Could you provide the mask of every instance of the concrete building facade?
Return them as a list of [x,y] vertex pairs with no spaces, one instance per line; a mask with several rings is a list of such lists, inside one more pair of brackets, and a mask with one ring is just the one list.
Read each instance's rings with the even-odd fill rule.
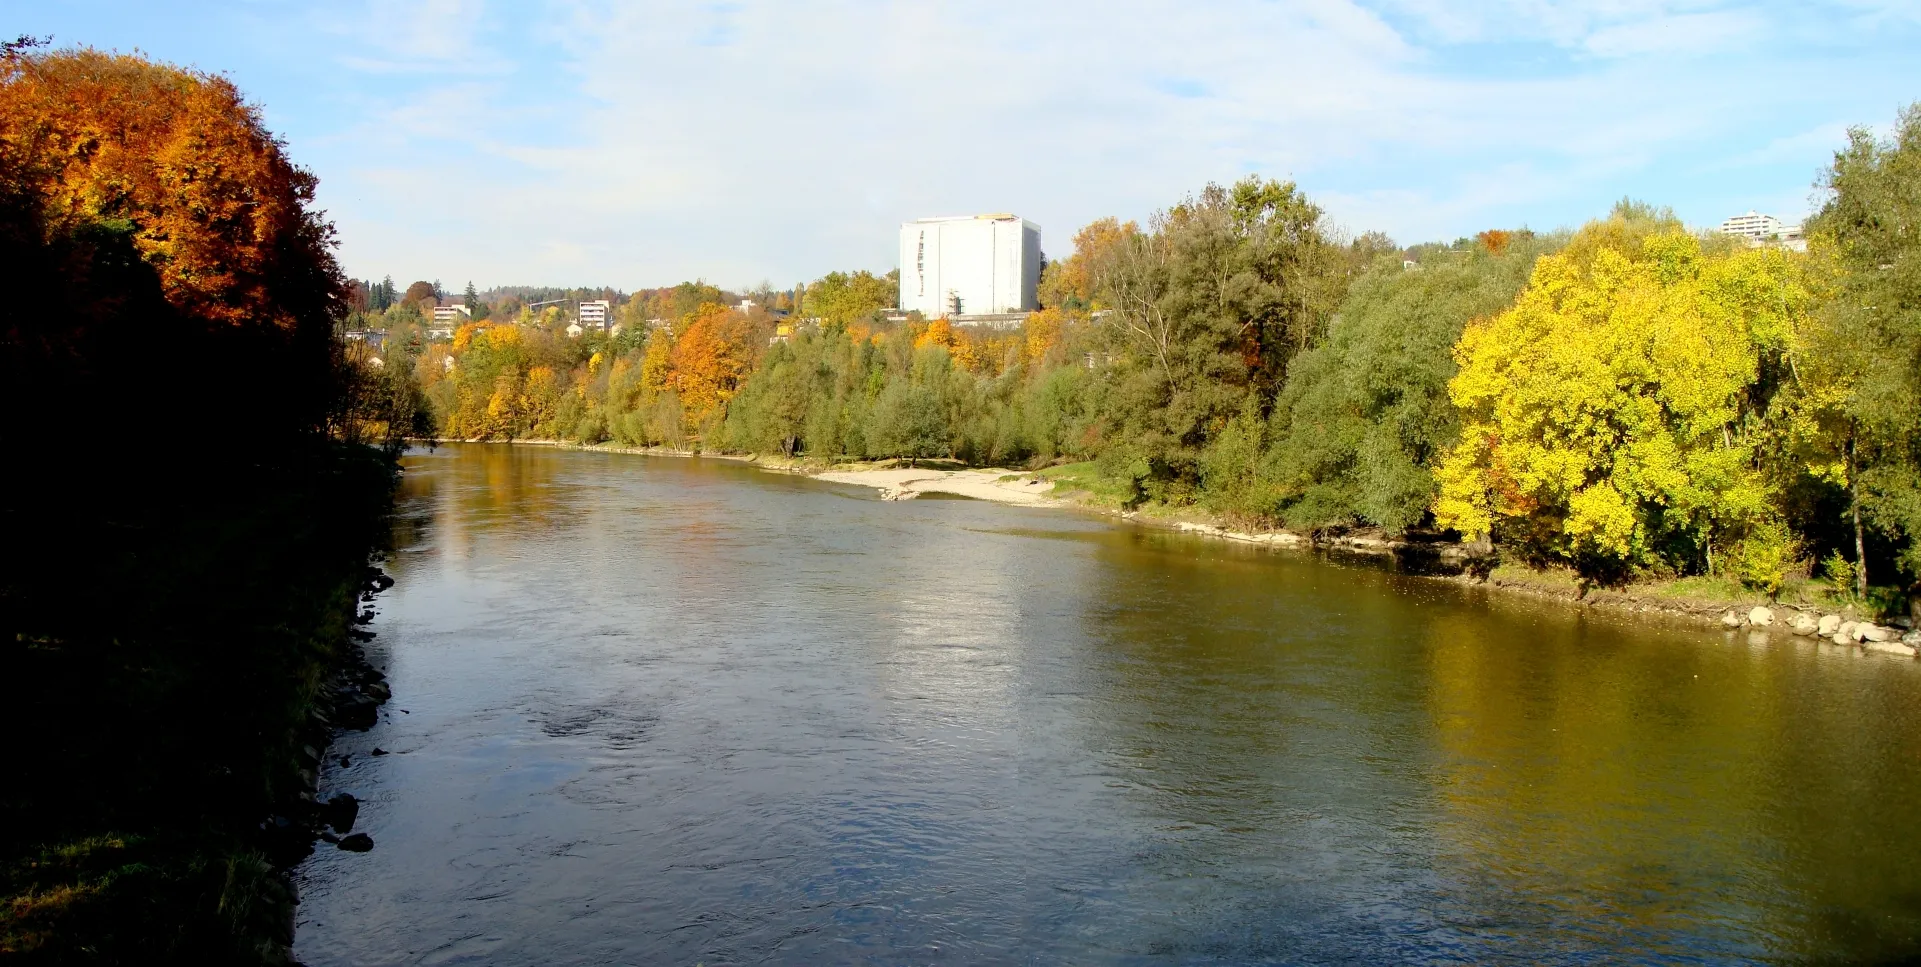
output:
[[580,302],[577,315],[577,323],[586,330],[607,331],[612,315],[612,303],[607,300],[585,300]]
[[1774,216],[1751,211],[1726,219],[1718,228],[1719,232],[1744,238],[1751,245],[1775,243],[1797,251],[1804,251],[1806,243],[1802,225],[1795,223],[1785,223]]
[[972,316],[1027,312],[1038,308],[1037,293],[1041,267],[1040,227],[1008,213],[970,216],[924,218],[902,224],[900,235],[900,282],[898,308],[904,312],[919,311],[927,318]]

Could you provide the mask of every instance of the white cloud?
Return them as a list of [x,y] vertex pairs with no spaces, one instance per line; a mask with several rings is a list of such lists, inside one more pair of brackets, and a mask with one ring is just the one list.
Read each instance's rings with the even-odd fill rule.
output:
[[[924,214],[1011,209],[1041,223],[1056,256],[1079,225],[1105,214],[1137,219],[1207,182],[1249,173],[1295,178],[1354,231],[1378,227],[1408,241],[1527,221],[1544,228],[1593,215],[1592,200],[1648,191],[1650,171],[1703,168],[1698,154],[1753,156],[1745,171],[1794,163],[1792,138],[1770,145],[1767,129],[1798,104],[1820,102],[1822,69],[1779,57],[1761,74],[1685,68],[1686,55],[1767,39],[1779,26],[1755,13],[1656,0],[1563,4],[1518,0],[1477,8],[1400,0],[1375,10],[1346,0],[1230,0],[1175,9],[1142,3],[910,5],[858,2],[634,5],[577,0],[514,15],[445,2],[417,21],[383,6],[383,46],[339,62],[375,103],[324,141],[323,199],[340,219],[350,271],[640,286],[699,276],[726,283],[800,280],[837,267],[892,265],[896,222]],[[1447,43],[1525,38],[1564,52],[1547,69],[1451,64]],[[442,65],[397,84],[387,63]]]
[[1720,11],[1714,12],[1670,15],[1606,27],[1590,33],[1583,42],[1587,50],[1600,56],[1619,57],[1652,54],[1702,54],[1730,49],[1757,38],[1763,33],[1764,25],[1758,17],[1744,12]]

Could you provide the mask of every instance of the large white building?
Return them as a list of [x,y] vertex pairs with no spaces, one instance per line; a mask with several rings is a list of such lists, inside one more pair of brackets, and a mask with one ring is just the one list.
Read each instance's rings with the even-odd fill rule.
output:
[[1745,238],[1751,245],[1778,243],[1795,250],[1805,250],[1805,238],[1801,224],[1783,222],[1774,216],[1763,214],[1751,210],[1744,215],[1739,215],[1726,219],[1718,228],[1721,233]]
[[584,329],[600,331],[606,330],[612,317],[612,303],[607,300],[584,300],[579,303],[577,319],[579,325]]
[[968,216],[926,218],[904,223],[901,229],[899,308],[904,312],[919,310],[927,318],[975,316],[1027,312],[1037,308],[1037,291],[1041,268],[1040,227],[1008,213]]

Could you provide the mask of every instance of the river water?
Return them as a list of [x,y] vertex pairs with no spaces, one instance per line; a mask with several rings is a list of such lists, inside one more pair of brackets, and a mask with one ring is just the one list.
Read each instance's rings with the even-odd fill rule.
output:
[[308,964],[1037,964],[1886,962],[1921,955],[1921,663],[1849,654],[1801,639],[1631,625],[1372,567],[1144,530],[1064,511],[935,499],[883,503],[871,491],[711,461],[500,446],[455,446],[407,457],[398,544],[372,650],[396,696],[374,730],[342,738],[321,778],[322,794],[355,793],[372,853],[320,849],[301,869],[297,955]]

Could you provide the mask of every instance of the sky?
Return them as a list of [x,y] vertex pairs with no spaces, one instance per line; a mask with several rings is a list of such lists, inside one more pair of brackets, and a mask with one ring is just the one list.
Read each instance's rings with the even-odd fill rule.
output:
[[339,258],[350,276],[445,284],[649,287],[697,278],[727,287],[790,286],[835,270],[896,268],[899,222],[926,216],[1010,211],[1038,224],[1050,259],[1070,254],[1075,230],[1103,215],[1141,221],[1208,184],[1254,175],[1296,182],[1343,232],[1384,231],[1403,244],[1455,238],[1492,227],[1575,227],[1626,196],[1668,207],[1701,227],[1752,209],[1797,221],[1819,203],[1814,183],[1852,125],[1887,132],[1899,109],[1921,97],[1921,0],[1817,0],[1736,4],[1711,0],[1297,0],[860,2],[328,1],[0,0],[3,31],[149,56],[232,78],[320,183],[319,202],[340,232]]

